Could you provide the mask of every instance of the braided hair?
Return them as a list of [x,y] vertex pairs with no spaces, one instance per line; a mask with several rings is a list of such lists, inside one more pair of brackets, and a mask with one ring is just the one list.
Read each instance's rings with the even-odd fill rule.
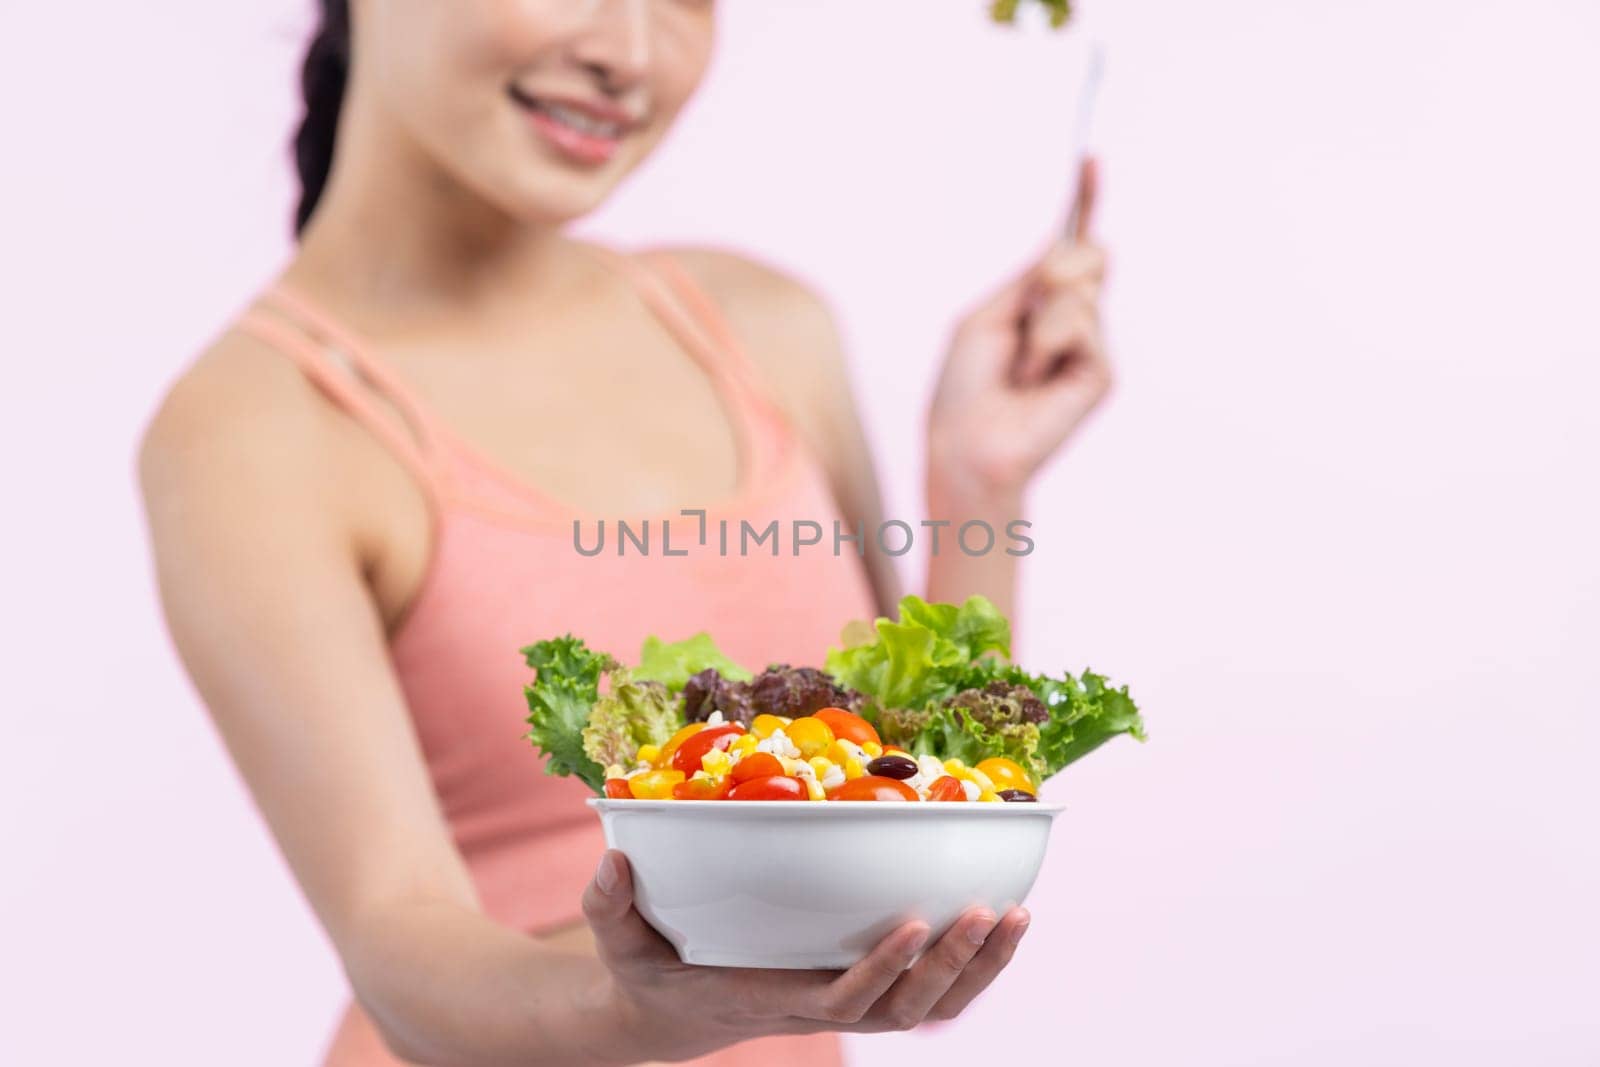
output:
[[350,31],[349,0],[320,0],[321,17],[317,31],[309,43],[302,66],[301,83],[304,102],[304,116],[294,141],[294,153],[302,194],[295,215],[295,233],[303,232],[322,195],[331,170],[340,116],[350,65]]

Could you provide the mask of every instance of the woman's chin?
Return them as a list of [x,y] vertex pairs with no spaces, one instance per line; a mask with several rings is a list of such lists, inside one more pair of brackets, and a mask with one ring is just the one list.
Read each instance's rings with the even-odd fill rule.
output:
[[558,225],[574,221],[594,212],[608,200],[616,188],[616,182],[593,176],[586,178],[556,173],[543,168],[538,174],[525,180],[506,206],[508,214],[526,224]]

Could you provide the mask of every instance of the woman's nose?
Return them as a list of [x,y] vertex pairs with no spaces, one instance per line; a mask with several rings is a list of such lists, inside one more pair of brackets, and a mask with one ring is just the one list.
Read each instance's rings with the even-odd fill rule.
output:
[[604,72],[613,84],[625,85],[641,77],[649,65],[652,35],[653,0],[576,0],[581,16],[574,38],[575,56],[584,65]]

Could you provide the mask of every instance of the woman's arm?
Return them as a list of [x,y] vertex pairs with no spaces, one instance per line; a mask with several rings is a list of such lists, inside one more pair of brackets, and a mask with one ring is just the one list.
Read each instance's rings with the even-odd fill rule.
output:
[[[368,583],[371,516],[360,513],[373,462],[355,462],[365,437],[317,397],[285,360],[237,338],[206,358],[176,387],[145,437],[141,473],[163,603],[179,652],[303,890],[339,952],[356,996],[396,1054],[411,1061],[460,1065],[617,1064],[697,1055],[756,1036],[838,1029],[874,1032],[954,1016],[1005,967],[1027,923],[1026,912],[971,911],[913,964],[928,927],[908,922],[848,972],[754,972],[685,966],[633,908],[627,863],[609,852],[582,902],[598,946],[598,958],[558,953],[485,917],[438,806],[388,654],[384,625]],[[386,458],[367,441],[367,461]]]
[[437,805],[388,656],[383,625],[364,578],[353,515],[336,456],[349,453],[348,429],[283,359],[237,339],[207,358],[177,386],[148,432],[141,456],[142,479],[163,603],[176,646],[292,869],[344,962],[356,995],[399,1055],[425,1062],[608,1062],[590,1055],[592,1035],[610,1030],[603,969],[594,959],[551,958],[530,940],[498,927],[478,912],[473,887]]
[[[1031,538],[1024,514],[1026,488],[1043,464],[1053,456],[1106,394],[1112,380],[1098,313],[1106,257],[1089,237],[1099,185],[1097,165],[1090,159],[1081,173],[1077,232],[1066,239],[1052,239],[1035,262],[999,288],[962,320],[955,331],[928,416],[927,492],[931,519],[949,521],[950,545],[930,562],[928,585],[932,599],[959,600],[974,592],[987,596],[1003,614],[1014,618],[1017,565]],[[973,526],[969,544],[961,544],[960,525],[980,521],[990,529]],[[978,551],[993,534],[987,551]]]

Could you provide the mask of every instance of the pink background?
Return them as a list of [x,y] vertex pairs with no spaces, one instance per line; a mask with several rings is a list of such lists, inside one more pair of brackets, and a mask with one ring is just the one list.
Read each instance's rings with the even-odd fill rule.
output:
[[[1020,651],[1037,666],[1091,665],[1136,683],[1154,739],[1105,749],[1049,790],[1070,804],[1035,896],[1036,929],[1001,988],[943,1032],[852,1041],[858,1062],[1023,1062],[1107,1065],[1590,1064],[1600,1061],[1600,788],[1600,541],[1597,335],[1600,10],[1591,0],[1085,1],[1087,25],[1111,45],[1099,135],[1108,187],[1101,230],[1113,253],[1108,325],[1122,374],[1115,401],[1039,485]],[[8,132],[6,483],[13,501],[5,614],[13,676],[4,736],[0,1063],[298,1064],[311,1061],[343,996],[341,974],[174,662],[157,622],[130,471],[135,434],[165,383],[284,255],[291,190],[284,154],[304,12],[300,3],[27,4],[13,13],[3,74]],[[724,43],[710,82],[664,151],[587,230],[634,243],[667,238],[736,244],[814,280],[840,311],[895,514],[918,515],[919,409],[955,314],[1029,252],[1061,214],[1080,40],[987,31],[974,0],[726,0]]]

